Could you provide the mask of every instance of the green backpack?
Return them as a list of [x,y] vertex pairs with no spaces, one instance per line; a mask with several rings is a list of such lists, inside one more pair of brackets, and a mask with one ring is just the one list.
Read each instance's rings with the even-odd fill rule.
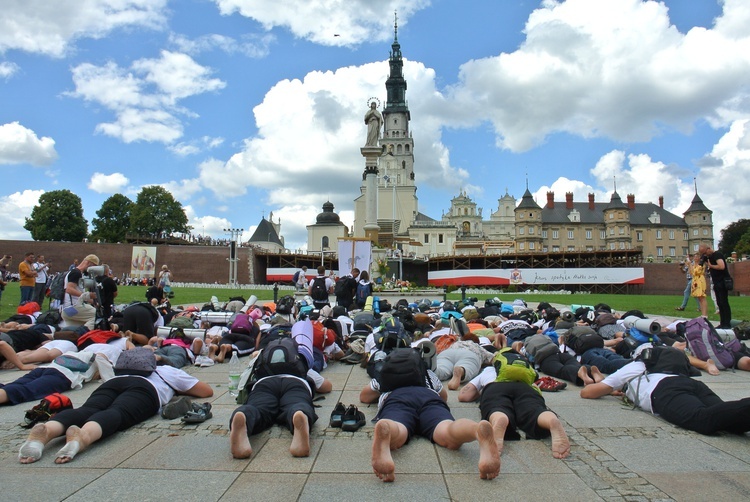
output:
[[539,378],[532,364],[523,356],[508,346],[495,353],[493,360],[493,365],[497,372],[496,382],[522,382],[531,385]]

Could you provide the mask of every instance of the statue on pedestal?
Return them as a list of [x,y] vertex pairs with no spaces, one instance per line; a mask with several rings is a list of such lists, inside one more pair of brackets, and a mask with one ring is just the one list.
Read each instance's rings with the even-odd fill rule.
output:
[[364,121],[367,126],[367,134],[365,146],[378,146],[378,141],[380,137],[380,130],[383,125],[383,118],[381,113],[377,109],[377,103],[373,98],[370,102],[370,109],[365,113]]

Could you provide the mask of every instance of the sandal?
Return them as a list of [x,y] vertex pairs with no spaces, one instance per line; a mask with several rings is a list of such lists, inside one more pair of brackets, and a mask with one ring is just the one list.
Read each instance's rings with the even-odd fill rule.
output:
[[357,407],[351,404],[346,411],[344,415],[341,427],[343,431],[354,432],[358,430],[366,424],[365,416],[363,412],[359,411]]
[[338,402],[336,406],[332,412],[330,418],[330,422],[329,426],[334,428],[338,428],[342,427],[342,423],[346,412],[346,409],[342,402]]
[[211,403],[206,402],[201,404],[193,403],[193,410],[188,412],[182,417],[181,421],[184,423],[201,423],[212,417],[211,407]]
[[541,391],[550,392],[557,392],[566,388],[567,387],[567,383],[560,381],[548,376],[544,376],[537,380],[535,383]]

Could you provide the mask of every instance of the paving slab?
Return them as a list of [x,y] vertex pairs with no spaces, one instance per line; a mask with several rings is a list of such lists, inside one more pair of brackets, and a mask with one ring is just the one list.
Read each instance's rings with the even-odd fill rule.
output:
[[334,476],[329,473],[311,474],[306,483],[299,500],[303,502],[324,502],[338,500],[369,502],[381,502],[385,500],[418,501],[428,501],[449,500],[449,494],[442,474],[401,474],[397,471],[395,483],[384,483],[372,474],[339,474]]
[[220,499],[221,502],[246,502],[250,500],[267,501],[277,500],[284,501],[293,501],[298,499],[307,481],[308,474],[300,474],[276,473],[272,476],[256,473],[242,473]]
[[242,471],[248,464],[250,460],[240,460],[232,458],[228,446],[227,436],[190,434],[182,435],[169,435],[157,438],[151,443],[123,463],[120,467],[127,468],[152,469],[196,469],[208,471]]
[[595,492],[589,488],[577,477],[573,474],[546,474],[542,477],[531,478],[528,474],[502,474],[494,480],[481,480],[478,475],[470,476],[455,474],[446,474],[445,478],[449,489],[451,500],[459,502],[473,502],[505,500],[548,500],[557,502],[568,501],[593,501],[602,500]]
[[708,476],[687,476],[681,473],[661,473],[657,472],[645,474],[645,477],[665,493],[669,493],[672,498],[681,502],[704,502],[708,500],[747,500],[750,489],[750,481],[746,473],[726,472],[716,472]]
[[[106,469],[70,469],[63,471],[59,470],[57,465],[52,464],[51,458],[46,467],[31,469],[19,464],[10,465],[3,461],[3,466],[0,472],[0,502],[17,502],[21,500],[40,502],[52,502],[62,500],[78,491],[96,479],[110,472]],[[40,480],[47,480],[41,483]]]

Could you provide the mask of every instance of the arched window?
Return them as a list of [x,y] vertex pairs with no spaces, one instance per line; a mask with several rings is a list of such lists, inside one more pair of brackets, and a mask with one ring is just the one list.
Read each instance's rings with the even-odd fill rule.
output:
[[403,145],[399,144],[397,146],[397,153],[398,155],[402,154],[402,146]]
[[327,236],[323,236],[321,242],[322,250],[328,249],[329,247],[329,237]]
[[405,152],[408,153],[410,152],[410,145],[406,144],[405,147]]

